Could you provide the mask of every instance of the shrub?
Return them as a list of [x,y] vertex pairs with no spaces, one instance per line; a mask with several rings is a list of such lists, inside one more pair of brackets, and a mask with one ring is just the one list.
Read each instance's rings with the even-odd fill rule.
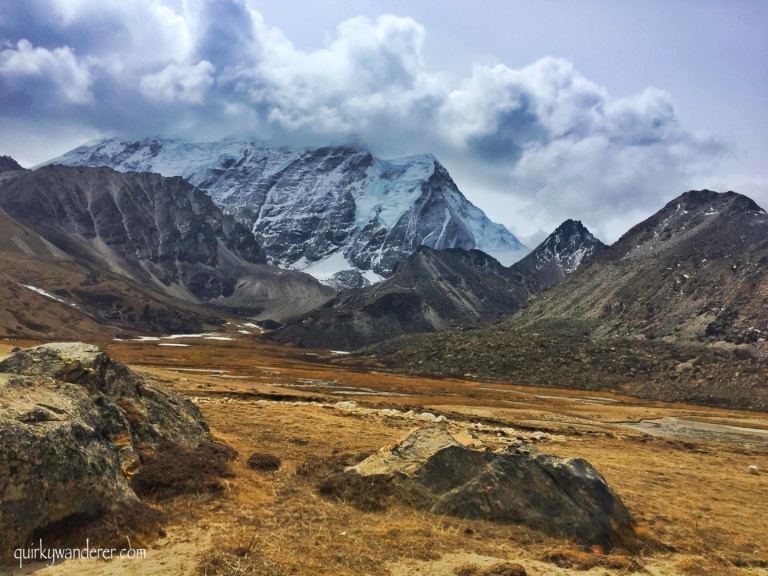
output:
[[224,445],[210,442],[201,444],[193,448],[169,442],[162,442],[152,453],[142,453],[142,465],[139,470],[131,479],[131,485],[137,495],[142,497],[151,495],[161,499],[186,493],[215,492],[222,490],[219,478],[232,476],[228,463],[237,456],[237,452]]
[[249,468],[263,472],[272,472],[277,470],[281,467],[281,462],[280,458],[271,454],[261,453],[253,453],[248,459],[246,463]]

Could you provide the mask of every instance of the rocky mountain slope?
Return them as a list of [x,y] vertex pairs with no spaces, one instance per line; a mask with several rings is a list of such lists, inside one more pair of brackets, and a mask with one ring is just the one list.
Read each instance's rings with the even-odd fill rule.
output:
[[[80,308],[98,322],[112,321],[147,329],[186,329],[201,325],[210,314],[210,305],[248,307],[251,314],[264,313],[277,318],[315,308],[334,293],[309,276],[268,266],[253,233],[222,213],[205,193],[180,178],[165,178],[155,174],[120,173],[107,168],[74,168],[50,166],[10,178],[0,183],[0,221],[0,259],[4,260],[3,277],[8,291],[18,291],[18,286],[31,286],[40,296],[72,311]],[[46,325],[31,314],[13,325],[23,331],[35,324]],[[47,318],[57,325],[58,314]]]
[[529,252],[504,226],[492,222],[463,196],[444,167],[431,154],[385,161],[360,148],[332,147],[297,150],[270,148],[258,143],[230,139],[202,144],[155,138],[132,142],[110,139],[79,147],[49,163],[86,166],[108,166],[123,171],[147,171],[169,176],[182,176],[209,193],[217,204],[253,230],[271,263],[306,271],[323,280],[342,270],[356,269],[373,281],[391,275],[395,267],[422,245],[437,249],[481,249],[508,266]]
[[290,342],[300,346],[350,350],[408,333],[474,329],[498,321],[515,312],[528,297],[552,286],[605,246],[579,223],[568,220],[524,259],[508,268],[481,251],[455,249],[438,251],[422,246],[385,281],[367,288],[343,292],[319,308],[290,321],[288,325],[268,336],[279,342]]
[[342,292],[319,308],[290,321],[288,325],[270,334],[269,338],[279,342],[289,342],[300,346],[351,350],[403,334],[477,327],[501,318],[514,309],[528,296],[522,284],[494,259],[479,251],[454,249],[438,251],[422,246],[399,268],[393,277],[367,288]]
[[634,227],[595,259],[552,290],[536,298],[508,322],[510,327],[537,330],[550,326],[559,331],[568,326],[594,336],[620,335],[705,341],[758,342],[768,331],[768,273],[768,214],[749,198],[733,192],[721,193],[704,190],[688,192],[673,200],[657,213]]

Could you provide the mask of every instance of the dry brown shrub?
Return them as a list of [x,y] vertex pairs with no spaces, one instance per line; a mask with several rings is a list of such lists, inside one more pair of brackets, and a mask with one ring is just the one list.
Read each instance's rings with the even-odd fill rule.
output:
[[397,490],[392,477],[385,475],[376,475],[362,476],[354,472],[341,472],[329,476],[321,480],[317,485],[318,492],[322,495],[335,498],[349,504],[362,511],[375,512],[384,510],[388,508]]
[[508,563],[507,562],[495,565],[487,569],[481,573],[481,576],[527,576],[527,573],[524,567],[518,564]]
[[219,478],[232,477],[229,462],[237,456],[236,451],[222,444],[212,443],[203,443],[194,448],[164,441],[151,453],[142,453],[142,465],[138,472],[131,477],[131,485],[137,495],[142,497],[149,496],[161,499],[186,493],[217,492],[223,490]]
[[272,472],[277,470],[281,467],[281,462],[280,458],[272,454],[260,453],[254,453],[247,459],[246,464],[251,469],[264,472]]
[[518,564],[504,562],[484,569],[472,564],[465,564],[457,568],[454,573],[457,576],[528,576],[524,567]]

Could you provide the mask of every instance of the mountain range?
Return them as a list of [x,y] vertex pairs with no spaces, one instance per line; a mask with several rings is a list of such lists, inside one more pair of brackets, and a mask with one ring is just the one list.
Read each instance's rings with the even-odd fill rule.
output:
[[561,385],[592,390],[612,390],[652,399],[761,410],[768,409],[765,355],[768,320],[768,214],[752,200],[735,192],[719,193],[705,190],[685,192],[550,289],[528,299],[517,312],[494,326],[470,332],[411,335],[390,340],[360,351],[395,369],[433,376],[459,377],[542,386]]
[[[434,249],[480,249],[508,266],[528,254],[528,249],[502,225],[493,223],[459,191],[446,169],[430,154],[391,160],[380,160],[364,149],[343,146],[300,149],[274,148],[258,142],[229,139],[208,143],[194,143],[178,140],[151,138],[137,141],[103,140],[74,149],[48,163],[72,166],[107,166],[122,171],[156,172],[166,176],[181,176],[205,191],[224,210],[253,231],[270,263],[306,272],[337,286],[359,287],[392,275],[398,263],[405,261],[421,244]],[[336,275],[351,270],[358,274]]]
[[552,290],[534,299],[508,322],[509,326],[533,331],[551,326],[586,333],[593,337],[628,336],[652,339],[669,338],[698,341],[756,342],[768,334],[768,274],[768,213],[747,197],[733,192],[721,193],[702,190],[686,192],[631,229],[587,266],[581,268]]
[[422,246],[385,281],[362,289],[345,291],[315,310],[290,320],[287,325],[267,336],[275,341],[309,347],[330,347],[342,350],[352,350],[404,334],[453,330],[471,330],[499,321],[513,313],[530,297],[558,283],[568,274],[605,249],[605,245],[597,239],[579,222],[570,220],[565,222],[532,252],[511,267],[505,267],[493,258],[478,250],[436,250]]
[[[68,163],[112,163],[122,169],[52,164],[27,172],[10,159],[3,159],[0,185],[0,325],[6,336],[40,338],[116,334],[124,331],[187,332],[221,324],[234,317],[280,320],[267,338],[294,345],[362,351],[342,361],[356,362],[373,354],[376,363],[415,373],[595,389],[613,389],[650,398],[759,409],[768,405],[763,357],[768,326],[768,214],[750,199],[734,192],[691,191],[683,194],[606,247],[579,222],[567,220],[529,254],[509,265],[473,245],[506,246],[505,256],[523,249],[515,239],[465,200],[439,162],[429,155],[384,162],[356,148],[275,149],[229,140],[218,143],[220,155],[211,159],[200,145],[155,140],[132,143],[109,141],[70,152]],[[129,170],[154,166],[183,173],[183,146],[189,146],[189,166],[201,187],[181,177]],[[312,271],[329,285],[288,266]]]

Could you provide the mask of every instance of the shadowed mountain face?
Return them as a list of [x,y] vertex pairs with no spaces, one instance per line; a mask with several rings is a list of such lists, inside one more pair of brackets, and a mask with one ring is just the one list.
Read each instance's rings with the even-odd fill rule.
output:
[[12,180],[0,192],[0,205],[8,215],[38,231],[65,252],[121,272],[135,280],[160,283],[169,288],[186,289],[191,296],[204,300],[232,294],[236,278],[232,277],[224,264],[228,258],[255,264],[266,262],[252,234],[243,226],[224,216],[205,193],[180,178],[164,178],[156,174],[138,173],[122,174],[110,169],[69,168],[58,166],[48,166]]
[[270,334],[270,338],[280,342],[290,342],[302,346],[350,350],[375,342],[379,342],[402,334],[464,328],[473,328],[499,319],[504,312],[514,309],[527,295],[523,286],[509,275],[509,271],[492,258],[479,251],[466,251],[458,249],[438,251],[422,246],[400,267],[392,278],[367,288],[342,292],[320,308],[290,322],[288,326]]
[[[333,291],[303,273],[279,270],[266,264],[264,256],[252,233],[219,210],[205,193],[180,178],[165,178],[156,174],[122,173],[106,168],[75,168],[48,166],[32,172],[20,173],[0,183],[0,221],[0,255],[7,260],[3,275],[9,290],[18,291],[18,286],[31,285],[44,291],[55,304],[76,309],[92,307],[92,319],[159,331],[199,327],[212,310],[200,308],[201,303],[248,308],[251,314],[263,313],[278,318],[312,309],[333,295]],[[25,329],[25,324],[45,326],[54,330],[60,315],[48,314],[49,322],[37,322],[33,314],[17,324],[18,331]],[[155,323],[154,318],[196,316],[193,322],[171,320]]]
[[270,338],[280,342],[290,342],[301,346],[333,348],[350,350],[404,334],[436,331],[473,329],[496,322],[517,310],[528,297],[555,284],[584,260],[603,249],[603,244],[593,236],[579,223],[568,221],[562,225],[526,258],[508,269],[482,251],[453,249],[436,251],[422,246],[388,280],[367,288],[343,292],[320,308],[293,320],[285,327],[271,334]]
[[554,289],[536,298],[507,323],[512,327],[526,329],[543,329],[550,326],[560,330],[569,326],[596,336],[625,335],[653,338],[668,337],[706,341],[723,340],[736,343],[757,342],[768,330],[768,276],[768,214],[750,199],[734,192],[720,193],[705,190],[687,192],[669,203],[660,211],[631,229],[617,242]]

